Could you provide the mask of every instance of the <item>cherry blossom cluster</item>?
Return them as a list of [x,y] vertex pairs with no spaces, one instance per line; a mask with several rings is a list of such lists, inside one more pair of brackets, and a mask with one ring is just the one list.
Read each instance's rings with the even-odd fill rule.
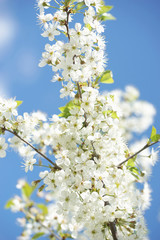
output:
[[[24,145],[25,142],[22,141],[22,139],[28,143],[32,141],[32,142],[37,143],[31,138],[35,138],[38,133],[38,126],[40,127],[42,121],[46,121],[46,115],[40,112],[30,114],[26,113],[22,114],[24,116],[18,115],[17,108],[21,103],[21,101],[17,101],[14,99],[9,99],[7,100],[3,98],[0,98],[0,133],[3,134],[7,131],[10,132],[15,135],[14,137],[10,138],[9,139],[10,147],[11,147],[18,151],[20,155],[24,158],[25,172],[26,170],[27,173],[28,169],[33,170],[33,164],[37,163],[34,157],[36,153],[33,149],[29,146]],[[6,150],[8,145],[5,141],[5,137],[1,137],[0,140],[0,157],[2,158],[6,156],[6,154],[5,150]],[[18,134],[19,138],[16,135]]]
[[126,86],[125,91],[117,90],[111,92],[109,93],[115,96],[114,100],[117,106],[119,106],[122,116],[120,120],[120,126],[122,127],[123,135],[127,141],[131,139],[133,134],[136,133],[140,134],[146,131],[153,123],[153,121],[156,111],[153,105],[152,104],[145,101],[139,100],[140,93],[139,92],[135,87],[131,86]]
[[[33,187],[21,180],[16,186],[22,190],[22,197],[16,196],[6,204],[13,212],[21,211],[26,216],[18,221],[24,229],[23,234],[17,239],[24,240],[35,239],[44,235],[50,239],[57,239],[108,240],[120,240],[147,239],[147,231],[143,215],[145,210],[149,207],[151,198],[151,191],[147,182],[151,169],[157,159],[157,153],[147,148],[160,140],[154,128],[150,139],[141,150],[147,150],[146,157],[135,158],[138,154],[134,153],[135,145],[130,149],[125,142],[132,139],[132,133],[145,131],[152,123],[155,110],[151,104],[138,100],[139,91],[129,85],[125,92],[115,91],[100,94],[98,90],[100,82],[106,83],[112,81],[112,75],[109,71],[105,71],[106,63],[104,38],[100,35],[104,30],[101,21],[112,18],[108,12],[111,7],[98,0],[73,1],[69,0],[62,2],[47,0],[38,0],[37,3],[40,10],[39,20],[43,26],[42,37],[48,37],[50,43],[45,45],[45,51],[40,62],[41,67],[47,65],[51,66],[54,73],[52,81],[59,81],[63,84],[60,93],[60,97],[70,96],[70,100],[65,106],[60,108],[61,113],[48,119],[45,114],[40,112],[28,114],[18,115],[17,108],[22,102],[12,99],[7,100],[0,98],[0,132],[3,136],[7,132],[13,135],[8,141],[10,146],[20,153],[24,161],[25,171],[32,171],[34,166],[48,167],[44,171],[40,171],[38,180],[34,180]],[[46,204],[36,204],[30,197],[37,185],[39,189],[38,197],[44,196]],[[5,141],[5,137],[0,137],[0,157],[5,157],[8,144]],[[77,16],[83,21],[83,25],[75,21]],[[137,188],[137,182],[142,185],[141,190]],[[44,166],[42,161],[46,161]]]
[[[143,194],[137,189],[134,183],[138,181],[143,181],[143,177],[131,171],[130,167],[125,165],[119,168],[118,164],[125,159],[128,149],[124,142],[119,124],[121,117],[118,110],[119,106],[115,104],[113,95],[109,94],[105,95],[100,95],[97,89],[89,87],[82,87],[82,100],[76,100],[67,117],[60,117],[54,114],[47,124],[45,116],[41,113],[35,113],[28,115],[27,121],[23,120],[23,126],[17,120],[20,116],[14,121],[10,115],[10,123],[12,120],[12,125],[10,129],[24,138],[40,147],[45,146],[50,148],[50,154],[55,154],[56,163],[60,169],[51,168],[51,171],[45,171],[40,173],[40,177],[46,186],[46,190],[55,192],[51,199],[57,204],[52,203],[50,208],[56,209],[56,212],[51,212],[58,215],[57,219],[63,219],[63,224],[61,224],[61,231],[68,231],[73,238],[78,238],[80,231],[84,230],[84,236],[94,239],[105,239],[106,236],[112,239],[112,235],[109,227],[112,222],[118,225],[117,230],[119,239],[129,238],[133,239],[133,235],[139,239],[144,239],[139,237],[140,229],[144,237],[146,230],[141,213],[149,206],[150,191],[146,182]],[[9,140],[11,147],[17,148],[21,155],[26,157],[26,168],[32,170],[34,164],[31,160],[28,166],[28,153],[23,149],[34,151],[28,146],[24,146],[20,140],[15,136]],[[29,239],[31,234],[38,233],[40,223],[36,223],[32,216],[31,221],[24,224],[26,229],[31,229],[23,232],[24,237],[18,239]],[[14,211],[20,211],[25,208],[26,202],[22,199],[16,196],[12,202],[11,209]],[[51,226],[57,231],[56,224],[51,224],[53,219],[48,220],[48,214],[43,220],[42,232],[48,234],[49,230],[44,231],[43,228]],[[30,132],[26,125],[30,122],[32,128]],[[26,134],[22,135],[22,129],[26,129]],[[32,120],[35,123],[33,128]],[[26,118],[21,116],[21,120]],[[14,100],[16,108],[16,101]],[[65,226],[64,222],[67,222]]]
[[[104,53],[105,44],[104,39],[100,34],[104,31],[104,29],[100,22],[96,14],[96,10],[98,11],[101,1],[87,1],[86,3],[82,2],[83,6],[87,7],[83,14],[84,16],[83,20],[84,26],[79,23],[75,22],[75,28],[69,28],[69,23],[74,22],[72,19],[72,14],[74,18],[76,10],[76,2],[72,3],[73,8],[66,7],[62,5],[59,10],[52,14],[45,14],[43,6],[45,2],[49,7],[49,4],[44,1],[38,3],[39,5],[41,14],[39,16],[39,21],[43,24],[44,28],[44,32],[42,34],[43,37],[47,37],[51,43],[45,45],[45,52],[43,52],[41,60],[39,66],[42,67],[46,65],[51,66],[53,71],[58,73],[54,75],[52,81],[62,81],[61,97],[69,96],[74,98],[76,87],[77,89],[76,83],[87,83],[90,87],[97,76],[103,74],[106,61]],[[60,33],[67,37],[66,41],[55,39]],[[95,4],[95,8],[91,6]]]

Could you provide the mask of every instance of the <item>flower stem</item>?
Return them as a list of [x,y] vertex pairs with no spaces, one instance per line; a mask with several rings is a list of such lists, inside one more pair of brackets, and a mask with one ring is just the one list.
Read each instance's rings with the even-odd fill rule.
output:
[[29,146],[36,152],[49,162],[53,165],[56,170],[61,170],[61,169],[57,164],[52,161],[46,156],[37,149],[35,147],[25,140],[15,132],[11,130],[5,128],[2,130],[7,131],[19,138],[19,139]]
[[115,221],[113,222],[109,222],[109,226],[112,234],[113,240],[118,240],[117,233],[117,231]]
[[136,156],[144,150],[154,145],[159,142],[159,140],[150,144],[148,143],[138,151],[132,155],[130,156],[119,164],[117,167],[119,168],[120,167],[130,159]]

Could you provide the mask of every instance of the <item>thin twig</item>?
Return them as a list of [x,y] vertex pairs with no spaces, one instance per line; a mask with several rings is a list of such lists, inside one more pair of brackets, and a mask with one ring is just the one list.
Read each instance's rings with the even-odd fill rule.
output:
[[67,18],[65,24],[67,31],[67,36],[69,41],[70,41],[69,28],[68,23],[69,25],[69,18],[70,12],[68,8],[69,7],[66,7],[66,11],[65,9],[67,16]]
[[[80,86],[78,82],[77,81],[78,94],[80,99],[82,100],[82,94]],[[87,127],[88,125],[87,120],[87,116],[85,110],[84,113],[84,119],[85,117],[84,126]]]
[[33,164],[34,166],[43,167],[50,168],[50,167],[45,165]]
[[77,84],[78,92],[80,99],[82,99],[82,95],[80,87],[78,81]]
[[96,151],[92,140],[91,143],[93,150],[93,157],[96,157],[98,160],[100,157],[100,155],[96,153]]
[[57,164],[53,162],[46,156],[37,149],[32,145],[21,137],[15,132],[11,130],[4,128],[4,131],[7,131],[11,133],[17,137],[22,141],[29,146],[36,152],[44,158],[53,165],[56,170],[61,170],[61,169]]
[[63,239],[56,234],[55,233],[54,231],[49,229],[49,228],[44,225],[43,226],[43,222],[42,224],[39,220],[38,222],[42,227],[46,229],[50,232],[51,232],[52,238],[54,236],[56,239],[61,240]]
[[117,233],[116,225],[115,221],[113,222],[109,222],[109,226],[112,234],[113,240],[118,240]]
[[[117,234],[116,221],[112,221],[114,222],[109,222],[109,227],[111,231],[113,239],[114,240],[118,240]],[[93,150],[93,154],[98,158],[101,156],[98,154],[97,153],[94,146],[93,141],[91,141],[91,143]],[[105,201],[104,204],[104,206],[110,205],[111,204],[107,201]],[[101,181],[103,185],[103,188],[106,188],[106,186],[104,182],[103,181],[102,179]]]
[[[114,222],[111,222],[109,223],[113,238],[113,240],[118,240],[117,235],[116,237],[117,233],[116,226]],[[67,35],[70,42],[69,28],[68,25],[69,20],[69,16],[70,12],[69,13],[68,8],[66,8],[67,18],[66,24],[65,24],[67,31]],[[82,101],[82,96],[81,89],[78,82],[77,81],[77,85],[79,97]],[[87,125],[87,118],[86,113],[84,113],[85,121],[85,125]],[[94,153],[97,157],[98,156],[100,155],[96,154],[93,144],[93,143],[92,141],[92,145]]]
[[21,210],[25,215],[33,220],[38,222],[41,226],[50,232],[56,239],[61,240],[62,240],[62,238],[58,236],[55,232],[48,227],[43,224],[43,223],[38,220],[36,220],[36,217],[29,212],[28,212],[23,209],[24,210]]
[[159,140],[150,144],[148,143],[142,148],[138,151],[132,155],[128,157],[128,158],[123,161],[117,166],[118,168],[122,166],[120,165],[122,165],[128,161],[130,159],[134,157],[140,153],[144,150],[150,147],[159,142]]

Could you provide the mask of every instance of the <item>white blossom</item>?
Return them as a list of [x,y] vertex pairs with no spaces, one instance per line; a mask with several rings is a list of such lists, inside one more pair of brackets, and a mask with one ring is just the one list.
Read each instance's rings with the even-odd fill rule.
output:
[[0,140],[0,158],[4,158],[6,155],[6,151],[5,150],[7,149],[8,145],[9,144],[5,143],[5,138],[1,137]]

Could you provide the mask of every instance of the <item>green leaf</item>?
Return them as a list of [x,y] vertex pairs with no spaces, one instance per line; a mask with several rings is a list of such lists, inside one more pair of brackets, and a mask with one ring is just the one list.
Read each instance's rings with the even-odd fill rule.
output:
[[114,81],[112,77],[113,77],[112,71],[108,70],[104,72],[101,77],[100,82],[103,83],[108,83],[106,84],[114,83]]
[[37,204],[37,207],[41,209],[42,210],[42,214],[45,215],[49,214],[48,213],[48,207],[47,209],[46,205],[42,204]]
[[134,173],[138,175],[140,175],[139,169],[136,167],[131,167],[130,170]]
[[58,116],[62,117],[67,118],[71,115],[70,112],[70,107],[67,106],[67,105],[64,107],[60,107],[59,109],[61,112]]
[[152,130],[150,138],[152,139],[156,134],[156,128],[153,126],[152,125]]
[[139,179],[138,175],[140,175],[139,172],[139,171],[134,170],[137,168],[129,168],[129,170],[130,170],[132,175],[137,179]]
[[102,0],[101,2],[101,6],[99,10],[98,11],[98,20],[103,21],[109,20],[113,20],[116,18],[113,16],[109,13],[108,12],[114,7],[112,6],[105,6],[105,2]]
[[79,2],[76,6],[76,10],[80,10],[85,6],[84,2]]
[[102,21],[113,20],[117,19],[111,14],[109,13],[105,13],[103,14],[98,16],[98,19]]
[[155,133],[157,132],[155,127],[153,126],[152,125],[152,129],[150,138],[152,142],[156,142],[156,141],[160,140],[160,134]]
[[89,29],[91,32],[92,28],[91,26],[88,22],[86,25],[85,23],[85,27]]
[[117,112],[113,111],[112,110],[111,117],[114,119],[119,119],[118,115],[117,117]]
[[155,142],[159,141],[160,139],[160,134],[156,134],[153,138],[152,136],[152,141]]
[[59,108],[59,109],[61,112],[58,116],[62,117],[67,118],[70,116],[71,116],[70,111],[72,108],[76,107],[80,108],[79,107],[77,100],[73,100],[71,101],[64,106]]
[[16,101],[17,105],[17,107],[21,105],[23,102],[24,101]]
[[127,166],[131,167],[135,167],[135,158],[132,158],[128,160],[127,165]]
[[141,173],[140,169],[137,168],[136,165],[135,161],[137,157],[137,156],[134,157],[128,160],[127,164],[127,168],[131,171],[131,173],[135,178],[139,179],[138,175],[139,176],[140,176],[142,172]]
[[69,5],[71,1],[72,0],[65,0],[64,2],[64,6],[67,7],[69,7]]
[[112,110],[106,110],[108,111],[103,111],[104,116],[107,112],[107,116],[109,116],[113,118],[114,119],[119,119],[118,115],[117,117],[117,112]]
[[113,7],[114,6],[107,6],[103,5],[98,11],[98,14],[102,14],[110,11]]
[[31,195],[35,188],[34,186],[30,186],[28,183],[24,183],[26,184],[22,187],[22,193],[23,197],[24,197],[28,199],[29,199]]
[[44,232],[38,232],[40,233],[36,233],[32,238],[32,240],[33,240],[37,239],[45,234]]
[[96,84],[98,84],[100,80],[101,76],[100,74],[97,78],[96,76],[95,83]]
[[6,204],[5,207],[7,209],[11,207],[13,204],[14,206],[13,199],[9,199]]

